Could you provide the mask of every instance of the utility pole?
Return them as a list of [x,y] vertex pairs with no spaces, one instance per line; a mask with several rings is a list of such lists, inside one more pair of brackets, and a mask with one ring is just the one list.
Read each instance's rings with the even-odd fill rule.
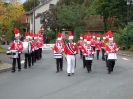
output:
[[35,34],[35,0],[34,1],[34,9],[33,14],[34,18],[33,16],[34,20],[33,18],[34,22],[34,30],[33,28]]

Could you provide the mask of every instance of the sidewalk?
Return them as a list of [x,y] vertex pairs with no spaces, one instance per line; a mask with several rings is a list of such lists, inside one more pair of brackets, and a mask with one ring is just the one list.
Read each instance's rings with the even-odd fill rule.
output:
[[133,52],[125,51],[121,51],[121,50],[117,52],[117,54],[122,56],[131,57],[133,58]]
[[[6,54],[7,53],[0,53],[0,62],[1,60],[0,67],[0,73],[11,70],[12,68],[12,59],[9,58]],[[24,54],[21,54],[21,63],[23,66],[24,62]]]
[[11,64],[5,63],[0,63],[0,73],[5,72],[11,70],[12,66]]

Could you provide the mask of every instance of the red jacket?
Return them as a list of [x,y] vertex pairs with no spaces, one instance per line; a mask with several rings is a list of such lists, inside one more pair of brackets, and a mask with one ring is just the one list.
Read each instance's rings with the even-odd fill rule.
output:
[[101,42],[101,48],[103,48],[104,50],[105,46],[104,41],[103,39]]
[[91,46],[96,46],[96,39],[91,39]]
[[108,53],[116,53],[118,50],[116,43],[111,43],[113,44],[109,44],[105,46],[105,52]]
[[40,48],[41,47],[43,47],[44,42],[43,42],[42,38],[41,40],[38,40]]
[[64,52],[65,54],[69,55],[73,55],[78,54],[78,48],[76,44],[77,43],[70,43],[72,44],[68,43],[65,45]]
[[22,52],[23,48],[23,43],[22,42],[18,40],[14,40],[9,47],[10,50],[18,50],[18,52]]
[[55,43],[55,44],[52,49],[54,53],[62,53],[64,51],[64,47],[65,47],[63,43]]
[[35,45],[34,47],[35,43],[33,39],[30,43],[31,43],[31,46],[33,52],[35,49]]
[[84,51],[86,48],[87,47],[85,43],[81,46],[81,50],[84,56]]
[[94,51],[92,47],[90,45],[89,47],[85,47],[83,50],[83,54],[86,55],[93,55],[94,53]]
[[39,40],[38,39],[36,43],[36,47],[38,50],[41,46],[41,44]]
[[101,41],[96,41],[96,50],[100,50],[101,48]]
[[84,41],[83,40],[79,40],[77,44],[77,47],[78,45],[80,49],[82,45],[83,47]]

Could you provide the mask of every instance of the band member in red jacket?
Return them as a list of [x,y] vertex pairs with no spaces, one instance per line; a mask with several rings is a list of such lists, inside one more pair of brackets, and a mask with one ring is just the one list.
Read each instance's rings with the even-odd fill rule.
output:
[[97,60],[99,60],[99,54],[101,47],[100,34],[97,34],[96,47],[96,49],[97,53],[96,51]]
[[83,39],[83,34],[80,34],[80,39],[77,44],[78,48],[79,46],[80,56],[81,60],[82,58],[83,54],[82,56],[81,45],[82,47],[84,42]]
[[31,49],[32,51],[30,55],[31,57],[31,61],[33,67],[35,60],[35,48],[34,47],[35,43],[33,39],[33,34],[34,33],[30,32],[30,37]]
[[41,47],[41,44],[39,40],[39,36],[40,35],[36,34],[35,41],[35,45],[36,49],[35,50],[35,54],[36,60],[40,60],[40,52],[39,48]]
[[39,61],[38,54],[38,50],[39,48],[38,47],[39,45],[37,41],[38,41],[38,36],[35,32],[34,36],[34,40],[35,46],[34,44],[35,54],[35,63],[38,59]]
[[[28,53],[28,52],[24,54],[25,56],[25,57],[24,69],[27,69],[27,63],[30,69],[31,67],[31,55],[30,54],[32,53]],[[27,43],[31,45],[30,41],[30,37],[28,33],[29,32],[25,32],[25,38]]]
[[83,52],[85,56],[86,64],[87,69],[88,73],[92,71],[91,67],[92,65],[92,63],[94,52],[93,48],[91,46],[91,40],[89,36],[87,39],[87,42],[86,47],[83,48]]
[[104,51],[105,47],[105,38],[106,40],[105,34],[101,35],[103,36],[103,41],[102,39],[101,44],[102,56],[102,60],[105,61],[105,49]]
[[83,68],[87,67],[86,66],[86,63],[85,56],[83,52],[83,49],[87,47],[86,45],[87,41],[87,35],[84,35],[84,42],[82,46],[81,45],[81,50],[83,54],[83,59],[82,57],[83,61]]
[[75,55],[78,54],[78,48],[76,44],[76,43],[73,42],[73,36],[71,31],[69,31],[68,34],[69,37],[68,38],[69,41],[66,45],[64,49],[64,53],[66,54],[67,64],[67,70],[68,76],[70,76],[72,72],[73,75],[75,71],[76,61],[75,63],[76,58]]
[[116,43],[113,42],[113,36],[111,31],[108,32],[109,38],[109,42],[105,47],[105,52],[107,53],[108,57],[107,61],[108,63],[108,73],[109,75],[112,71],[113,73],[114,64],[115,66],[115,61],[117,57],[116,58],[116,53],[118,50]]
[[92,34],[91,45],[95,53],[96,41],[96,35],[94,31]]
[[39,49],[39,59],[43,58],[42,57],[42,49],[44,42],[43,41],[43,37],[41,29],[38,33],[39,39],[40,40],[38,40],[40,45],[38,46],[40,46]]
[[21,71],[21,59],[20,59],[21,57],[21,53],[23,49],[23,43],[19,40],[20,38],[20,34],[18,29],[16,27],[14,30],[15,35],[15,39],[11,44],[8,49],[11,50],[17,50],[16,54],[18,51],[18,57],[17,58],[13,58],[12,72],[14,73],[16,71],[15,66],[16,68],[16,61],[17,59],[18,67],[18,71]]
[[63,70],[63,58],[64,46],[64,42],[60,41],[62,40],[61,35],[62,37],[62,34],[58,32],[58,37],[55,44],[54,45],[52,49],[54,53],[55,56],[56,54],[55,60],[56,58],[56,65],[57,69],[56,73],[58,73],[58,72]]

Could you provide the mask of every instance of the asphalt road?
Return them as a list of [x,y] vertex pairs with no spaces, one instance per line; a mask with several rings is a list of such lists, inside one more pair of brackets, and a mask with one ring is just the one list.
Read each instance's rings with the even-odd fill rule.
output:
[[[24,69],[23,68],[21,72],[16,71],[15,73],[11,73],[11,71],[0,73],[0,99],[133,99],[133,59],[128,57],[118,56],[118,59],[115,66],[114,71],[112,74],[107,74],[107,69],[105,65],[105,62],[101,60],[101,56],[100,55],[100,60],[96,60],[96,58],[94,59],[92,68],[92,72],[90,73],[87,72],[86,68],[83,68],[82,63],[82,61],[79,57],[79,55],[77,55],[77,67],[75,70],[75,75],[73,75],[69,77],[68,78],[66,70],[67,68],[67,64],[65,60],[63,62],[64,67],[62,72],[56,73],[56,67],[55,60],[53,57],[52,51],[43,51],[43,58],[36,63],[32,68]],[[0,58],[4,56],[0,55]],[[8,58],[7,61],[9,61]]]

